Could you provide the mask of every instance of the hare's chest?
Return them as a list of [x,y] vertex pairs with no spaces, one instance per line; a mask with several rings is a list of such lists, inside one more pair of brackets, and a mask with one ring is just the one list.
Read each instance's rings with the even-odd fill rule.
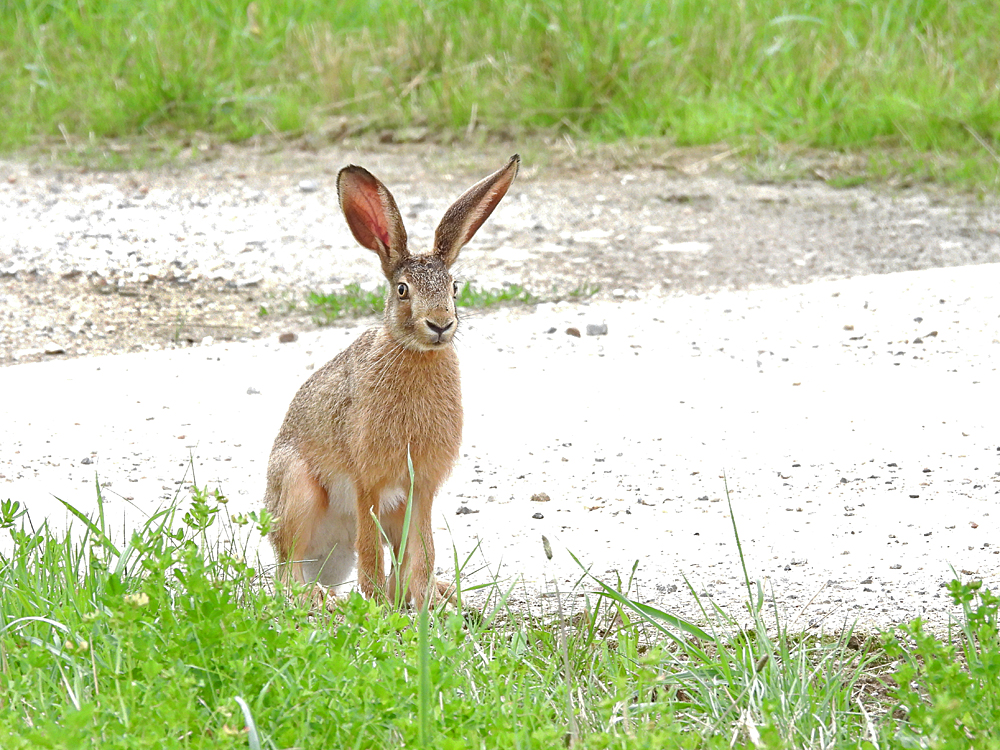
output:
[[463,415],[460,397],[457,393],[441,393],[411,392],[398,394],[397,398],[382,405],[378,410],[371,413],[367,431],[369,440],[384,445],[410,446],[411,452],[421,451],[428,445],[460,443]]

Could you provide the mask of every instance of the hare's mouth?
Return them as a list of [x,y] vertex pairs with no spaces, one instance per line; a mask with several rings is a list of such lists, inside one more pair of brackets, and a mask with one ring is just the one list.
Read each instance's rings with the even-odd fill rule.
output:
[[433,348],[438,348],[451,342],[456,328],[456,321],[453,319],[447,321],[442,325],[426,318],[423,322],[424,332],[426,336],[427,343]]

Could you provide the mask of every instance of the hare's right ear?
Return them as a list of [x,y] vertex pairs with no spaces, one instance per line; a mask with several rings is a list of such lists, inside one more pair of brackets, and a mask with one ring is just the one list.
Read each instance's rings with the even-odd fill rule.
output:
[[337,188],[341,207],[352,233],[359,244],[378,253],[385,276],[391,280],[393,271],[408,255],[406,234],[399,211],[392,196],[386,187],[366,169],[352,165],[341,170],[338,175]]
[[481,181],[468,190],[446,211],[436,231],[434,249],[435,254],[443,260],[446,267],[450,267],[457,257],[459,252],[491,214],[510,187],[517,173],[520,162],[520,155],[514,154],[504,167]]

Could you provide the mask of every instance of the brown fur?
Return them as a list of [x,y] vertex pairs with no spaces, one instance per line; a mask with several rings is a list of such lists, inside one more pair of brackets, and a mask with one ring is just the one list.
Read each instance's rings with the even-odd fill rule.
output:
[[[406,244],[406,235],[395,201],[383,184],[361,167],[346,167],[338,176],[338,191],[347,223],[358,242],[378,254],[390,286],[382,326],[365,332],[340,354],[314,373],[300,388],[293,399],[270,454],[264,505],[278,518],[270,538],[287,578],[333,586],[343,583],[357,558],[359,588],[367,596],[399,595],[419,607],[447,596],[447,587],[435,581],[431,509],[437,489],[450,472],[460,448],[463,421],[458,360],[451,341],[458,326],[450,265],[506,193],[516,174],[520,158],[514,156],[507,165],[466,192],[446,213],[436,233],[434,250],[430,254],[410,256]],[[410,488],[407,450],[413,465],[413,498],[409,534],[401,568],[404,580],[385,579],[380,528],[399,557],[406,495]]]

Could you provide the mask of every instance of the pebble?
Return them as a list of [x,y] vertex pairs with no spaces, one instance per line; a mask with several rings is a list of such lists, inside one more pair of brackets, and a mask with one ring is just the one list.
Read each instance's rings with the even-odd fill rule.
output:
[[579,338],[582,336],[578,328],[570,327],[566,329],[565,333],[568,335]]
[[296,341],[298,337],[295,332],[286,332],[279,335],[278,339],[279,343],[290,343]]
[[298,189],[304,193],[311,193],[319,191],[319,185],[314,180],[308,179],[303,179],[298,184]]
[[532,494],[531,501],[536,502],[550,502],[550,497],[545,493],[544,492],[540,493]]
[[533,519],[540,520],[544,518],[543,514],[539,512],[535,512],[532,516]]
[[606,323],[599,324],[588,324],[586,328],[586,332],[588,336],[597,336],[606,335],[608,332],[608,327]]

